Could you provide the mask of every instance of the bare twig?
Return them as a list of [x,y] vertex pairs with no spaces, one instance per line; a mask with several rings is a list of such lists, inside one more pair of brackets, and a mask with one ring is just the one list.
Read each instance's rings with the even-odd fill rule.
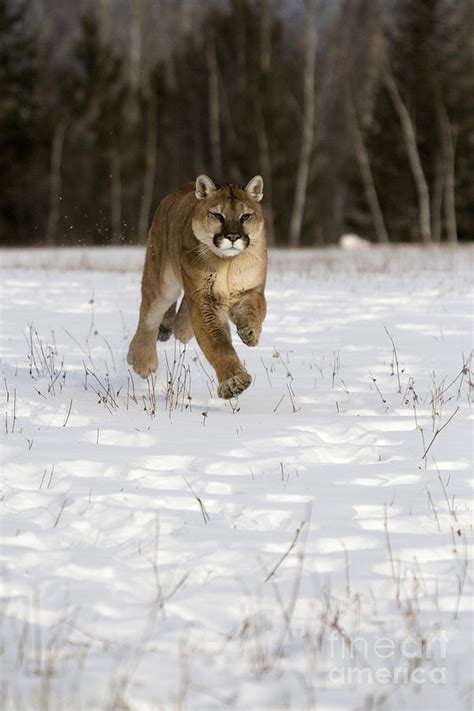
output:
[[73,402],[73,400],[71,399],[67,415],[63,424],[63,427],[66,427],[67,424],[70,416]]
[[394,582],[396,586],[396,598],[397,606],[400,606],[400,576],[396,576],[393,554],[390,537],[388,525],[387,505],[385,502],[384,509],[384,527],[386,536],[386,540],[389,556],[391,566],[392,576]]
[[193,495],[197,501],[200,507],[204,522],[206,525],[210,521],[210,517],[206,509],[202,500],[196,493],[194,489],[188,480],[183,475],[183,478],[188,486]]
[[285,392],[281,397],[273,410],[273,412],[276,412],[278,408],[282,402],[285,397],[286,397]]
[[387,401],[386,400],[383,396],[377,384],[376,379],[369,371],[369,375],[370,379],[373,383],[377,392],[379,395],[383,403],[386,404]]
[[56,528],[56,527],[58,524],[64,509],[66,505],[67,499],[67,497],[65,497],[63,501],[61,506],[54,523],[52,528]]
[[69,338],[74,341],[79,348],[87,355],[88,355],[88,351],[83,347],[67,329],[63,328],[63,330]]
[[398,357],[396,348],[395,343],[392,336],[391,335],[386,326],[384,326],[384,329],[391,341],[393,349],[393,354],[396,366],[397,377],[398,383],[398,393],[401,393],[401,385],[399,365]]
[[439,428],[435,432],[428,446],[425,450],[422,456],[422,459],[426,459],[426,457],[429,451],[437,437],[441,432],[449,423],[454,417],[457,413],[459,409],[458,405],[455,410],[444,424]]
[[436,520],[439,532],[440,531],[441,533],[441,529],[439,519],[433,500],[429,489],[427,488],[426,488],[431,506],[433,510]]
[[264,582],[268,582],[278,569],[283,562],[291,552],[295,546],[297,542],[301,532],[307,522],[305,519],[296,530],[294,536],[290,545],[274,567],[266,577]]
[[54,473],[55,465],[53,464],[51,468],[51,470],[49,480],[47,486],[48,490],[50,488],[52,481]]
[[16,419],[17,419],[16,414],[16,405],[17,401],[16,388],[14,388],[13,403],[13,416],[11,433],[14,433],[15,429]]

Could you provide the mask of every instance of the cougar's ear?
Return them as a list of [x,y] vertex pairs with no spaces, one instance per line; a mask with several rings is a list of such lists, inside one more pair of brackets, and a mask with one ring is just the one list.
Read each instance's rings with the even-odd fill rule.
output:
[[251,196],[255,201],[260,202],[263,196],[263,179],[261,175],[257,175],[252,178],[246,186],[245,189]]
[[210,193],[216,190],[216,187],[213,181],[207,175],[201,174],[196,178],[195,187],[195,195],[198,200],[203,200],[208,197]]

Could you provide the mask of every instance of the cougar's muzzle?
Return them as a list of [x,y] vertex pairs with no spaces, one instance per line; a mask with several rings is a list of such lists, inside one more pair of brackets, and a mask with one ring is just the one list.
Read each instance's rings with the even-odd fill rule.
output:
[[230,256],[234,256],[248,247],[250,241],[248,236],[241,231],[237,232],[231,232],[223,231],[214,236],[213,241],[214,244],[221,252],[226,253]]

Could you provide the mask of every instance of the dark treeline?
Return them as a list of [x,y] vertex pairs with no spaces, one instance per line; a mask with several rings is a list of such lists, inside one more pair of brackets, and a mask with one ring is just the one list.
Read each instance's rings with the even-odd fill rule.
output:
[[355,232],[376,241],[454,242],[472,238],[474,231],[473,145],[474,107],[472,44],[474,5],[471,0],[312,0],[303,3],[266,0],[193,1],[187,0],[98,0],[94,3],[0,0],[0,235],[3,244],[115,244],[144,242],[153,210],[161,197],[204,171],[217,181],[242,183],[258,172],[265,179],[265,208],[270,242],[277,245],[318,245],[335,243],[344,232]]

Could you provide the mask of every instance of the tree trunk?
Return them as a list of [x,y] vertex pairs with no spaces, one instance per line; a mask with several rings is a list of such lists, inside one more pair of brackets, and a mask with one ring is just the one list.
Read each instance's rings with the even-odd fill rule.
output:
[[264,196],[263,208],[265,223],[266,236],[268,244],[272,247],[275,243],[274,220],[273,209],[272,186],[272,165],[267,133],[265,123],[261,106],[257,105],[256,112],[256,127],[259,150],[259,161],[264,179]]
[[50,170],[49,203],[49,208],[48,219],[45,236],[45,243],[48,247],[56,245],[57,231],[60,215],[60,208],[61,188],[62,182],[61,171],[66,125],[66,120],[60,120],[55,127],[51,149]]
[[354,147],[356,156],[364,187],[367,203],[369,207],[374,227],[377,243],[389,243],[389,239],[383,215],[376,190],[372,172],[368,153],[363,138],[355,108],[351,101],[350,110],[354,139]]
[[153,93],[150,97],[147,112],[146,162],[145,163],[145,171],[143,183],[143,193],[140,207],[138,223],[138,237],[143,243],[146,239],[149,225],[150,214],[152,207],[157,159],[157,108],[155,95]]
[[113,146],[109,151],[110,169],[110,211],[111,237],[112,244],[120,244],[122,239],[122,195],[121,172],[121,160],[119,151],[117,147]]
[[293,204],[289,230],[289,245],[294,247],[299,245],[304,214],[310,162],[313,147],[314,135],[315,107],[315,94],[314,87],[317,34],[316,33],[316,12],[317,0],[307,0],[307,6],[305,30],[304,91],[302,137]]
[[99,0],[99,17],[102,36],[106,44],[110,44],[112,40],[113,34],[113,14],[111,0]]
[[267,243],[271,246],[275,245],[274,215],[273,206],[273,189],[271,153],[269,144],[265,109],[268,101],[268,89],[271,78],[271,17],[269,0],[261,0],[260,5],[260,81],[257,87],[257,95],[255,99],[256,115],[256,129],[259,153],[259,162],[264,179],[264,200],[263,207],[265,222]]
[[458,240],[455,204],[455,154],[456,142],[455,137],[446,109],[442,105],[442,117],[445,152],[445,182],[444,205],[444,211],[447,241],[452,244],[457,244]]
[[179,20],[180,34],[184,37],[189,36],[197,22],[196,13],[197,8],[194,0],[182,0],[179,15]]
[[234,60],[236,64],[236,70],[235,79],[238,83],[240,91],[245,92],[248,86],[247,71],[247,35],[245,21],[246,0],[231,0],[232,10],[232,17],[233,33],[235,44],[235,56]]
[[442,226],[442,209],[445,186],[445,166],[446,160],[444,142],[439,148],[436,156],[435,167],[432,189],[431,214],[431,221],[432,239],[435,244],[439,244],[441,240]]
[[209,135],[211,150],[211,162],[214,180],[222,180],[222,174],[221,142],[220,135],[220,114],[217,60],[214,33],[214,29],[211,24],[213,16],[209,15],[207,20],[208,24],[208,36],[206,46],[206,55],[208,78],[209,122]]
[[219,97],[220,115],[222,123],[225,128],[227,142],[232,148],[227,157],[225,169],[225,178],[240,184],[244,182],[248,182],[248,176],[244,176],[239,158],[242,154],[239,138],[239,132],[236,130],[235,121],[240,119],[232,110],[229,101],[229,88],[225,84],[221,84],[219,92]]
[[34,35],[36,42],[38,54],[40,58],[44,58],[51,36],[51,13],[46,11],[44,0],[33,0],[32,5],[34,20],[34,26],[37,28]]
[[432,240],[431,235],[430,200],[428,187],[422,166],[417,146],[415,132],[412,120],[399,92],[392,74],[387,69],[384,74],[384,84],[388,92],[394,108],[397,113],[400,120],[402,131],[406,145],[407,153],[418,196],[419,216],[419,224],[421,241],[425,244],[430,244]]
[[198,122],[194,121],[191,128],[192,134],[193,156],[193,174],[196,176],[203,172],[204,161],[203,152],[203,144],[201,128]]
[[268,75],[271,68],[271,19],[270,4],[269,0],[260,0],[260,64],[262,75]]
[[132,7],[132,13],[130,29],[130,74],[129,72],[131,86],[135,89],[139,87],[141,82],[143,31],[142,23],[143,13],[143,0],[133,0]]

